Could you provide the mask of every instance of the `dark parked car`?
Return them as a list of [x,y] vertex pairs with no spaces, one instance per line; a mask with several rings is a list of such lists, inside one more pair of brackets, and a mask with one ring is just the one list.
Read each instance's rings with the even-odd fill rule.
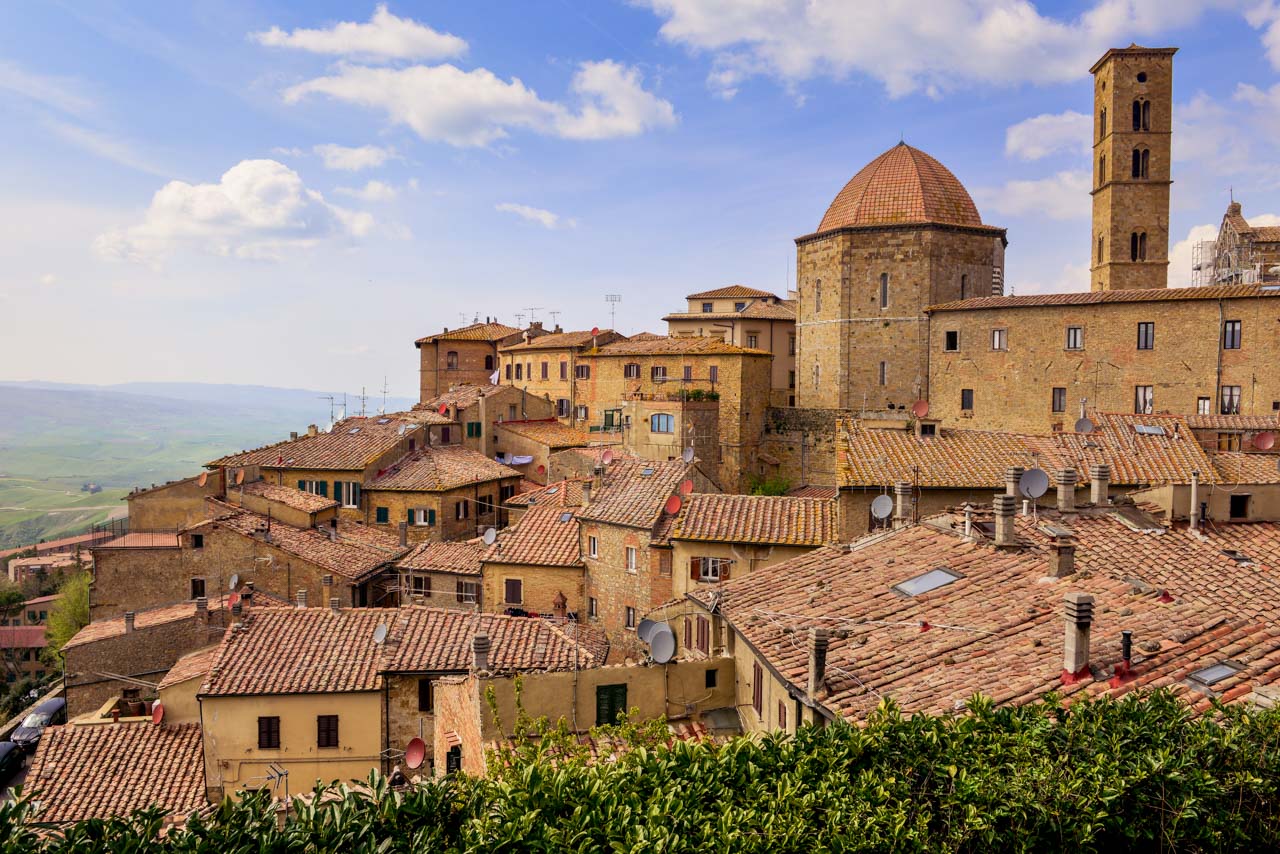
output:
[[54,698],[40,703],[23,721],[21,725],[14,732],[11,738],[24,752],[34,752],[43,731],[47,726],[66,723],[66,701],[61,698]]
[[0,787],[2,787],[19,772],[23,765],[24,757],[22,749],[11,741],[0,742]]

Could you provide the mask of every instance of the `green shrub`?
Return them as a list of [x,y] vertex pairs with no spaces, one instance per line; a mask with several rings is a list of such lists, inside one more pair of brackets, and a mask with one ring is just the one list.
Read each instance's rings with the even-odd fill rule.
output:
[[786,494],[790,488],[790,482],[779,474],[769,476],[751,476],[748,480],[748,492],[753,495],[774,496],[781,496]]

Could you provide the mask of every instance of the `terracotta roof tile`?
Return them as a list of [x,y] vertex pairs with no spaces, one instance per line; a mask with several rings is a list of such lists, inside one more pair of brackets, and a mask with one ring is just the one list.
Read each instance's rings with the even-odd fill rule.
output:
[[398,619],[392,634],[400,639],[389,648],[384,668],[387,672],[468,671],[473,663],[472,638],[480,631],[490,638],[489,669],[496,672],[527,670],[570,670],[603,665],[608,647],[602,631],[580,624],[557,625],[545,619],[516,617],[494,614],[472,614],[455,610],[412,607],[400,609],[403,619]]
[[980,215],[969,194],[959,180],[942,164],[927,154],[904,143],[899,143],[870,162],[851,179],[834,199],[818,227],[817,232],[852,226],[866,226],[911,223],[938,223],[982,227]]
[[594,441],[591,435],[563,424],[555,419],[534,421],[505,421],[498,424],[496,430],[508,432],[554,449],[586,446]]
[[804,486],[796,487],[788,491],[787,495],[794,497],[825,499],[833,499],[837,497],[839,492],[839,488],[834,486],[806,485]]
[[348,418],[335,424],[332,431],[311,436],[307,435],[249,451],[225,456],[205,464],[210,467],[230,467],[256,465],[266,468],[341,470],[354,470],[366,468],[416,431],[421,429],[421,425],[384,416],[365,418]]
[[527,341],[501,348],[501,352],[506,353],[556,349],[577,349],[591,347],[593,343],[597,346],[602,346],[617,340],[626,340],[626,336],[609,329],[600,329],[597,335],[593,336],[590,330],[574,331],[554,333],[538,336]]
[[236,487],[232,487],[232,491],[241,491],[245,494],[256,496],[304,512],[313,513],[337,507],[339,502],[323,496],[316,495],[288,486],[272,484],[264,480],[259,480]]
[[179,548],[179,542],[176,534],[145,532],[131,532],[95,545],[93,549],[154,548]]
[[556,482],[519,493],[507,500],[506,505],[510,507],[520,507],[533,505],[557,507],[579,507],[582,503],[582,484],[589,481],[589,478],[574,478]]
[[25,626],[0,626],[0,649],[42,649],[48,645],[45,625],[29,625]]
[[455,340],[468,341],[486,341],[495,342],[511,336],[520,334],[522,330],[495,322],[488,323],[477,323],[417,339],[415,344],[419,345],[439,341]]
[[438,411],[441,405],[462,410],[468,409],[478,403],[480,398],[497,392],[504,387],[489,385],[479,385],[465,383],[452,386],[448,391],[428,400],[415,405],[413,411],[431,410]]
[[397,463],[371,481],[365,489],[423,492],[437,492],[446,491],[470,484],[520,477],[520,472],[495,461],[478,452],[460,445],[423,447]]
[[583,563],[581,557],[579,526],[575,517],[575,508],[536,505],[529,507],[516,525],[499,533],[496,543],[487,550],[482,560],[487,563],[522,564],[542,566],[581,567]]
[[661,319],[665,321],[680,320],[752,319],[773,320],[796,320],[796,309],[792,303],[768,303],[756,300],[748,303],[741,312],[679,312],[666,315]]
[[767,355],[766,351],[741,347],[726,343],[718,338],[697,336],[640,338],[634,336],[626,341],[618,342],[602,347],[595,355],[596,358],[619,356],[681,354]]
[[666,502],[676,491],[681,482],[691,475],[693,466],[680,460],[660,462],[634,459],[615,460],[604,470],[601,486],[593,491],[590,503],[576,513],[579,519],[647,529],[652,529],[664,514]]
[[1273,454],[1265,454],[1238,452],[1210,452],[1209,456],[1217,475],[1216,481],[1223,484],[1271,484],[1280,483],[1280,456]]
[[[135,611],[134,625],[135,631],[193,618],[197,615],[197,604],[194,600],[170,605]],[[71,648],[113,637],[122,636],[126,633],[123,615],[115,618],[95,620],[84,627],[66,643],[65,648]],[[208,601],[208,608],[211,613],[224,609],[226,602],[225,597]]]
[[819,546],[837,542],[839,535],[835,501],[807,498],[744,495],[694,494],[686,499],[676,519],[671,539],[733,543],[752,543],[786,545]]
[[937,304],[926,307],[925,312],[958,311],[1068,305],[1083,305],[1121,303],[1280,297],[1280,288],[1245,284],[1193,287],[1099,291],[983,297]]
[[1195,414],[1186,416],[1189,426],[1194,429],[1251,431],[1260,430],[1280,430],[1280,419],[1273,415],[1253,415]]
[[731,285],[687,295],[686,299],[693,300],[697,299],[762,298],[770,298],[777,299],[776,295],[771,292],[742,285]]
[[398,561],[396,566],[400,569],[447,572],[457,574],[479,576],[482,568],[481,559],[487,548],[479,539],[463,542],[430,542],[420,544]]
[[162,690],[196,678],[204,678],[212,667],[220,648],[220,644],[216,644],[187,654],[178,659],[157,685],[157,690]]
[[48,728],[41,737],[27,779],[27,788],[38,792],[39,809],[34,819],[42,823],[63,823],[125,816],[143,807],[160,806],[170,815],[184,818],[206,807],[203,748],[199,724],[160,725],[145,722],[95,725],[67,725]]

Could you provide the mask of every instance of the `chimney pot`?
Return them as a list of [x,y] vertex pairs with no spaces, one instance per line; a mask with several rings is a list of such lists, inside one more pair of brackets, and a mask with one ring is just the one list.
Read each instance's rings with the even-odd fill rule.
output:
[[830,641],[830,631],[825,628],[814,627],[810,629],[809,667],[807,691],[810,700],[814,700],[824,685],[826,662]]
[[910,520],[910,501],[912,490],[911,483],[904,481],[898,481],[894,483],[895,507],[894,518],[896,526],[902,526],[908,524]]
[[582,483],[582,506],[586,508],[590,503],[592,488],[592,482],[588,480]]
[[291,431],[290,434],[290,439],[293,440],[297,440],[298,436],[298,432],[296,431]]
[[195,603],[197,613],[203,615],[208,615],[208,599],[202,596],[196,598]]
[[1110,482],[1110,467],[1106,464],[1095,464],[1090,467],[1091,495],[1091,502],[1096,506],[1105,506],[1109,504],[1108,493]]
[[242,614],[243,611],[242,600],[234,603],[231,607],[231,611],[233,618],[239,618]]
[[135,627],[135,612],[131,611],[126,611],[123,616],[125,631],[127,633],[133,632]]
[[296,596],[296,606],[299,608],[305,608],[307,605],[307,589],[298,589]]
[[1017,506],[1017,501],[1015,497],[1006,493],[995,495],[993,501],[993,507],[995,518],[995,544],[999,547],[1013,547],[1017,545],[1017,541],[1015,533],[1015,518]]
[[307,434],[310,438],[318,435],[318,430],[317,425],[313,424],[308,425]]
[[331,597],[329,600],[330,609],[334,612],[338,612],[341,610],[340,605],[340,599],[337,597]]
[[491,643],[487,634],[483,632],[479,632],[473,637],[472,644],[475,671],[487,671],[489,668],[488,656],[491,648]]
[[1090,635],[1094,606],[1094,596],[1082,592],[1072,591],[1065,596],[1065,628],[1063,680],[1068,683],[1076,681],[1088,675],[1090,656]]
[[1011,466],[1006,469],[1005,477],[1006,493],[1016,497],[1019,493],[1020,480],[1025,471],[1024,467],[1018,466]]
[[1057,578],[1069,576],[1075,572],[1075,555],[1076,547],[1067,536],[1055,536],[1050,546],[1050,559],[1048,575]]
[[1192,472],[1190,490],[1190,501],[1189,524],[1191,531],[1198,531],[1200,520],[1199,485],[1199,471],[1197,470]]
[[1057,509],[1063,513],[1075,512],[1075,487],[1078,477],[1075,469],[1068,466],[1057,473]]

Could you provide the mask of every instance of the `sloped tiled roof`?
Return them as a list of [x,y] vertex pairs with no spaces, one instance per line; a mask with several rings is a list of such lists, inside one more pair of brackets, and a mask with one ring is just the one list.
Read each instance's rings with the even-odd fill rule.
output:
[[560,449],[570,447],[579,447],[589,445],[593,440],[590,434],[568,426],[555,419],[534,421],[505,421],[498,424],[496,429],[511,433],[552,449]]
[[[197,605],[194,600],[170,605],[135,611],[134,630],[141,630],[196,617]],[[94,620],[77,632],[66,644],[64,648],[71,648],[113,637],[122,636],[126,633],[124,616]],[[208,601],[208,608],[211,613],[222,609],[225,604],[225,597]]]
[[1217,475],[1216,480],[1221,484],[1240,484],[1247,485],[1280,483],[1280,455],[1239,452],[1210,452],[1209,456]]
[[442,405],[461,410],[467,409],[475,405],[480,398],[498,392],[503,386],[481,385],[465,383],[452,386],[449,390],[427,401],[423,401],[412,408],[416,411],[429,410],[438,411]]
[[666,502],[685,478],[690,476],[693,467],[680,460],[660,462],[634,459],[614,460],[603,472],[601,486],[593,491],[590,503],[576,513],[579,519],[647,529],[652,529],[663,514]]
[[[1275,626],[1277,583],[1222,557],[1216,548],[1170,534],[1135,532],[1108,515],[1062,520],[1050,511],[1037,520],[1019,516],[1018,532],[1031,547],[1006,551],[927,524],[875,535],[846,548],[820,549],[723,584],[718,592],[720,611],[798,694],[805,695],[808,672],[807,630],[815,626],[833,629],[820,703],[847,718],[862,717],[889,696],[910,713],[950,713],[979,691],[1001,704],[1028,703],[1053,690],[1071,696],[1167,685],[1200,708],[1208,705],[1209,695],[1190,688],[1183,681],[1195,670],[1229,658],[1245,665],[1242,673],[1212,687],[1228,701],[1241,699],[1255,686],[1280,680],[1280,627]],[[1061,684],[1064,595],[1074,590],[1095,596],[1090,677],[1070,686]],[[1077,536],[1077,574],[1060,579],[1048,578],[1047,537],[1034,529],[1050,519],[1070,526]],[[1121,629],[1133,631],[1135,677],[1112,689],[1107,682],[1120,658]],[[915,596],[902,593],[895,586],[942,567],[956,580]],[[690,597],[709,606],[713,591],[697,591]],[[1160,597],[1161,587],[1169,589],[1171,602]]]
[[[270,545],[352,581],[359,581],[392,562],[408,550],[401,547],[395,535],[354,523],[339,521],[337,541],[331,539],[328,532],[310,528],[298,528],[273,519],[270,523]],[[214,516],[209,523],[263,542],[268,526],[268,517],[212,499],[206,499]]]
[[178,659],[161,680],[156,690],[163,690],[169,687],[197,678],[203,678],[211,668],[220,648],[218,643],[205,648],[189,653]]
[[502,353],[524,352],[538,350],[563,349],[574,349],[593,346],[593,339],[596,345],[600,346],[625,337],[611,329],[600,329],[597,335],[593,336],[590,330],[573,331],[554,333],[538,336],[527,341],[501,348]]
[[41,649],[48,645],[45,625],[27,625],[23,626],[0,626],[0,649]]
[[1235,415],[1217,414],[1194,414],[1185,416],[1189,426],[1194,429],[1237,431],[1280,430],[1280,419],[1273,415],[1253,415],[1239,414]]
[[338,502],[332,499],[303,491],[294,487],[272,484],[264,480],[259,480],[236,487],[232,487],[232,491],[243,491],[243,493],[259,497],[307,513],[313,513],[336,507]]
[[485,341],[494,342],[513,335],[519,334],[522,330],[495,322],[477,323],[417,339],[416,345],[448,340],[461,341]]
[[774,293],[742,285],[731,285],[687,295],[686,299],[693,300],[697,299],[762,298],[778,298]]
[[465,575],[480,576],[482,567],[481,559],[487,548],[479,539],[462,542],[428,542],[420,544],[397,562],[396,568],[425,571],[439,571]]
[[520,564],[542,566],[579,567],[583,565],[581,557],[579,526],[575,518],[575,508],[535,505],[528,508],[516,525],[499,533],[497,541],[488,549],[483,558],[486,563]]
[[925,312],[958,311],[1070,305],[1227,299],[1236,298],[1265,298],[1280,297],[1280,289],[1250,284],[1229,284],[1183,288],[1150,288],[1123,290],[1072,292],[1068,293],[981,297],[932,305],[925,308]]
[[671,539],[733,543],[748,543],[811,546],[827,545],[839,540],[836,501],[807,498],[726,494],[693,494],[686,498],[676,520]]
[[793,488],[786,493],[790,496],[804,498],[831,499],[836,498],[839,492],[839,488],[835,486],[805,485]]
[[258,465],[267,468],[285,468],[353,471],[363,469],[391,450],[414,431],[421,429],[418,424],[384,416],[365,418],[349,418],[336,423],[331,431],[313,436],[301,435],[297,440],[288,440],[249,451],[228,455],[207,463],[209,467]]
[[38,791],[39,810],[33,818],[38,822],[56,824],[126,816],[136,810],[152,806],[162,807],[168,815],[184,818],[207,807],[201,730],[199,724],[159,725],[141,722],[94,725],[64,725],[46,729],[37,747],[26,782],[27,790]]
[[556,482],[516,494],[507,500],[506,505],[510,507],[532,506],[577,507],[582,504],[582,485],[590,478],[574,478]]
[[727,343],[718,338],[699,336],[665,337],[643,338],[634,336],[628,340],[617,342],[600,348],[594,356],[601,357],[681,354],[732,355],[767,355],[766,351],[741,347]]
[[679,312],[666,315],[661,319],[665,321],[682,320],[750,319],[773,320],[795,320],[796,312],[794,305],[790,303],[767,303],[758,300],[750,302],[741,312]]
[[488,482],[505,478],[520,477],[520,473],[478,452],[460,445],[424,446],[394,465],[367,485],[367,490],[382,490],[435,492],[446,491],[470,484]]
[[867,164],[839,192],[824,215],[817,232],[852,226],[891,225],[907,223],[939,223],[979,227],[983,225],[977,209],[964,186],[946,167],[929,155],[904,143],[899,143]]
[[557,625],[545,619],[516,617],[494,614],[473,614],[455,610],[411,607],[402,609],[392,633],[397,642],[389,646],[384,671],[391,672],[467,671],[473,663],[472,638],[481,631],[490,638],[489,669],[496,672],[524,670],[569,670],[600,666],[607,654],[607,643],[598,629],[580,624]]

